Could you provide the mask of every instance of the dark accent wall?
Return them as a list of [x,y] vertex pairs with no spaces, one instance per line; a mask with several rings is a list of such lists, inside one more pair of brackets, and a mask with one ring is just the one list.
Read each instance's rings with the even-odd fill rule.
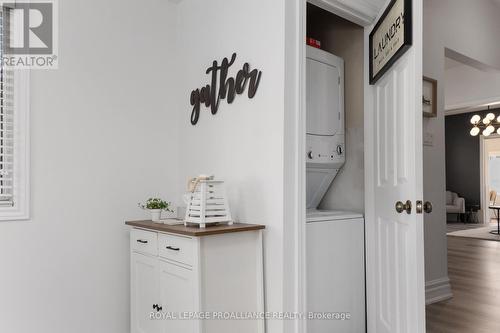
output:
[[473,204],[480,205],[480,159],[479,136],[472,137],[469,133],[472,126],[470,122],[472,115],[477,114],[483,117],[490,112],[496,115],[500,115],[500,109],[454,115],[445,117],[445,134],[446,156],[446,184],[447,190],[457,192],[460,196],[465,198],[466,205]]

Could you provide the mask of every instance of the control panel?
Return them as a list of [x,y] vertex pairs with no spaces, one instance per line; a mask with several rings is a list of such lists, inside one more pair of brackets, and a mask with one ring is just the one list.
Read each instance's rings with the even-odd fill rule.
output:
[[319,136],[307,135],[307,139],[306,162],[312,167],[312,164],[326,168],[339,168],[345,161],[345,145],[343,141],[344,136],[342,135],[330,136],[332,137],[324,136]]

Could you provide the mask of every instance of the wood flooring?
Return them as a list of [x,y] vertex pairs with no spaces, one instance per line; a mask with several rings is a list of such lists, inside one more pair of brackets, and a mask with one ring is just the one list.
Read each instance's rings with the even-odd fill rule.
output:
[[486,224],[475,223],[471,223],[463,224],[465,223],[448,222],[447,225],[447,233],[463,230],[477,229],[480,228],[487,226],[491,227],[493,231],[493,229],[497,226],[496,220],[493,224],[493,222],[488,225]]
[[450,300],[430,305],[426,307],[427,333],[500,333],[500,242],[480,240],[467,238],[447,237],[448,243],[448,262],[449,276],[454,297]]

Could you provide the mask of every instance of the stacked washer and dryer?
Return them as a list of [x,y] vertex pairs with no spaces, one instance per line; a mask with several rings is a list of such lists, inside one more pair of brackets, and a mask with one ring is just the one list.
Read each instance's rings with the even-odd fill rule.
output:
[[364,220],[362,214],[333,210],[318,210],[319,205],[337,174],[345,162],[344,101],[344,60],[320,49],[307,46],[307,97],[307,133],[306,137],[307,151],[306,176],[307,220],[306,231],[307,289],[307,301],[308,313],[316,318],[308,321],[307,333],[356,333],[365,332],[365,277],[364,254]]

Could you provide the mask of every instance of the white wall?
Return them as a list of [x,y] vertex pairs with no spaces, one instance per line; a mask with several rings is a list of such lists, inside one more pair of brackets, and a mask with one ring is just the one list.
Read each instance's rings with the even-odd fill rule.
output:
[[[180,186],[185,187],[185,179],[200,174],[212,174],[226,182],[232,213],[237,220],[243,222],[265,224],[266,311],[280,311],[283,307],[283,193],[284,81],[284,1],[265,1],[184,0],[178,4],[178,24],[179,38],[178,51],[183,55],[179,65],[178,100],[179,127],[181,139],[180,148]],[[234,51],[238,54],[235,64],[230,68],[230,75],[234,76],[245,62],[249,62],[251,68],[257,68],[263,72],[259,89],[254,99],[249,100],[246,94],[238,95],[232,105],[228,105],[226,100],[221,101],[218,113],[214,116],[203,106],[197,126],[190,125],[191,106],[189,97],[192,90],[210,83],[211,77],[204,73],[214,60],[222,61],[223,57],[230,57]],[[269,333],[282,331],[282,321],[269,321]]]
[[492,102],[496,102],[500,101],[500,72],[496,71],[486,71],[477,69],[473,67],[461,64],[445,70],[445,110],[472,107]]
[[32,94],[31,112],[32,154],[32,221],[0,223],[0,332],[25,333],[31,332],[52,333],[123,333],[129,331],[129,234],[123,220],[146,217],[136,206],[139,201],[156,194],[173,200],[178,192],[173,185],[177,179],[177,115],[171,107],[172,87],[168,79],[174,69],[171,57],[173,34],[173,7],[168,1],[152,0],[138,2],[127,0],[88,1],[60,0],[60,69],[52,71],[33,71],[31,84]]
[[445,48],[449,48],[466,56],[488,65],[500,68],[500,44],[493,42],[498,39],[500,7],[493,0],[479,0],[475,1],[461,0],[424,0],[424,62],[423,67],[424,75],[438,80],[438,118],[424,118],[424,134],[429,133],[433,135],[433,146],[424,146],[424,198],[434,203],[434,213],[425,216],[426,283],[447,278],[446,220],[445,209],[445,155],[444,132],[444,97],[445,85],[444,66]]
[[434,35],[433,38],[441,38],[447,48],[459,53],[484,64],[500,69],[500,43],[496,43],[500,29],[500,20],[498,20],[498,14],[500,10],[500,2],[497,0],[437,0],[429,1],[425,0],[424,5],[429,16],[434,18],[433,31],[427,30]]
[[424,146],[424,164],[424,200],[432,202],[434,207],[433,212],[424,216],[425,260],[425,267],[426,285],[440,279],[446,279],[448,275],[447,264],[446,214],[445,209],[445,151],[444,128],[444,88],[443,84],[444,70],[444,46],[442,33],[443,23],[448,21],[441,21],[442,17],[437,15],[433,7],[447,0],[424,0],[423,48],[423,75],[438,80],[437,118],[424,118],[423,124],[424,138],[426,133],[431,133],[433,137],[433,146]]

